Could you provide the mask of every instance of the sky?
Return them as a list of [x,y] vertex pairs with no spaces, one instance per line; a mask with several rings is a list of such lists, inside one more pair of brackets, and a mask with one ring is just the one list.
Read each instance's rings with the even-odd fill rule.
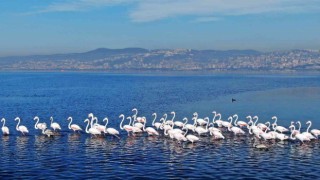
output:
[[51,0],[0,0],[0,56],[83,52],[99,48],[115,48],[138,47],[149,49],[181,48],[226,50],[231,49],[252,49],[262,51],[272,51],[296,49],[320,49],[320,0],[314,0]]

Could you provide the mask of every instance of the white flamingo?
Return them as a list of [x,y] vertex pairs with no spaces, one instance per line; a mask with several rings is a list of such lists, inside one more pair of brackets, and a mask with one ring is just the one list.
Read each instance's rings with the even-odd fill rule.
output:
[[133,108],[132,111],[132,112],[135,111],[135,114],[131,117],[133,118],[133,122],[135,122],[136,121],[140,123],[144,123],[143,119],[144,118],[140,117],[137,116],[138,112],[137,108]]
[[[194,120],[194,124],[189,124],[185,124],[182,129],[187,129],[192,131],[195,132],[196,124],[196,117],[191,118]],[[188,119],[186,117],[183,119],[186,119],[186,123],[187,123]]]
[[188,141],[189,141],[193,144],[195,142],[199,141],[201,140],[197,137],[191,134],[187,135],[188,129],[187,129],[184,135]]
[[132,120],[130,117],[130,121],[128,125],[126,125],[122,126],[123,122],[125,118],[126,117],[122,114],[118,117],[121,118],[122,118],[120,125],[120,129],[123,130],[125,130],[128,134],[129,137],[130,134],[129,133],[132,132],[133,128],[130,124],[131,124],[131,120]]
[[164,120],[162,117],[160,120],[160,122],[155,122],[156,118],[157,118],[157,114],[155,113],[153,113],[152,116],[154,116],[153,123],[152,121],[152,126],[153,126],[158,130],[160,127],[162,123],[160,123],[162,118]]
[[59,124],[55,122],[53,122],[53,118],[51,115],[50,120],[51,122],[50,127],[55,131],[57,129],[61,130],[61,128]]
[[195,128],[195,132],[197,132],[199,136],[203,134],[209,133],[208,132],[209,118],[207,117],[205,117],[204,120],[207,120],[208,124],[207,122],[206,128],[200,127],[202,126],[198,126]]
[[199,118],[198,117],[198,113],[196,112],[193,114],[196,118],[196,122],[201,126],[203,126],[207,124],[209,122],[205,121],[205,119]]
[[47,127],[46,123],[39,123],[39,118],[40,117],[36,116],[35,115],[34,120],[36,120],[35,127],[34,125],[35,129],[39,129],[42,130],[47,128]]
[[[241,128],[234,126],[233,127],[229,126],[228,125],[228,130],[233,132],[235,136],[236,135],[240,134],[244,135],[245,133]],[[230,116],[228,119],[229,121],[230,119],[230,124],[232,124],[233,119],[234,118]]]
[[148,136],[154,136],[152,135],[159,136],[159,134],[154,128],[150,127],[145,128],[146,124],[146,120],[143,116],[144,120],[144,122],[143,131],[147,132]]
[[184,123],[180,121],[176,121],[175,120],[174,125],[180,128],[183,128],[187,122],[188,120],[189,119],[185,118],[181,121],[186,121]]
[[2,130],[3,135],[9,135],[9,129],[6,125],[5,127],[5,118],[2,118],[1,121],[2,123],[3,121]]
[[272,125],[273,129],[274,129],[279,132],[281,133],[290,131],[286,128],[282,126],[278,126],[277,123],[277,118],[278,117],[274,116],[273,115],[272,120],[275,120],[273,124]]
[[293,137],[293,133],[295,129],[295,127],[296,126],[292,125],[288,128],[292,128],[291,132],[292,132],[290,136],[290,139],[295,140],[297,139],[301,141],[301,143],[304,143],[304,141],[310,141],[310,139],[306,136],[304,134],[300,134],[300,133],[295,135],[295,137]]
[[68,125],[68,128],[73,130],[74,132],[79,131],[77,132],[82,131],[82,129],[79,125],[75,124],[71,124],[73,120],[73,118],[72,117],[68,117],[68,119],[66,120],[70,121]]
[[92,123],[91,124],[91,128],[93,126],[95,128],[101,132],[102,133],[106,132],[105,131],[105,126],[102,125],[98,123],[98,118],[97,117],[93,117],[93,118],[92,122],[94,121],[97,121],[92,125]]
[[173,110],[170,114],[174,115],[173,116],[171,120],[166,120],[165,124],[173,126],[171,125],[174,125],[175,112]]
[[26,134],[24,133],[29,133],[29,132],[26,126],[20,125],[19,127],[20,122],[20,118],[18,116],[17,118],[16,116],[15,121],[19,121],[18,122],[16,126],[16,130],[19,131],[24,135]]
[[237,126],[241,127],[239,128],[246,127],[249,125],[245,122],[243,121],[238,121],[238,116],[239,115],[235,114],[234,113],[233,118],[236,118],[234,122],[235,127],[236,126]]
[[[225,121],[221,120],[221,116],[222,117],[220,113],[218,113],[215,115],[220,117],[219,118],[218,120],[215,120],[214,124],[215,122],[218,126],[219,127],[221,128],[222,126],[223,128],[222,123],[223,122]],[[215,111],[212,112],[215,113]]]
[[89,122],[88,123],[85,130],[87,132],[85,133],[90,133],[90,134],[95,136],[96,138],[97,135],[101,135],[101,131],[100,131],[93,127],[90,127],[90,129],[88,129],[90,121],[89,119],[85,119],[84,123],[85,122]]
[[42,129],[42,134],[47,135],[49,137],[53,135],[54,135],[53,131],[49,129]]
[[[132,133],[141,133],[142,131],[142,129],[134,126],[130,126],[132,127]],[[132,117],[130,116],[126,118],[129,119],[130,122],[132,122]]]
[[106,121],[105,128],[104,127],[105,131],[103,132],[114,136],[118,138],[119,139],[121,138],[117,135],[119,135],[119,131],[113,128],[107,128],[108,122],[109,122],[107,117],[103,119],[103,123],[104,122]]
[[310,132],[309,134],[309,130],[312,124],[311,121],[307,121],[306,124],[310,124],[309,125],[306,131],[301,134],[303,134],[309,138],[311,140],[316,139],[316,137],[314,137]]

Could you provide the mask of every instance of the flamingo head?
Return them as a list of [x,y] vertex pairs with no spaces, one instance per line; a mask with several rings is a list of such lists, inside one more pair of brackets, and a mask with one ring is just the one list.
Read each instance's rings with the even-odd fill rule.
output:
[[2,117],[1,122],[5,121],[5,118],[3,118]]
[[272,117],[273,120],[278,118],[275,116]]
[[311,121],[310,120],[305,123],[307,124],[311,124]]
[[15,121],[20,120],[20,119],[21,118],[17,117],[16,116]]
[[217,112],[215,111],[211,112],[214,114],[217,114]]
[[249,115],[246,117],[247,119],[252,118],[251,115]]
[[124,114],[122,114],[118,117],[120,118],[124,117]]
[[153,112],[152,116],[156,116],[158,114],[154,113]]
[[195,112],[194,111],[193,116],[197,116],[198,114],[199,113]]
[[71,120],[72,118],[73,117],[68,117],[67,121],[68,120]]
[[103,120],[103,122],[108,121],[108,118],[106,116]]
[[35,120],[39,119],[39,117],[37,116],[35,116],[34,119]]
[[171,114],[175,114],[174,110],[173,112],[172,110]]
[[88,117],[92,117],[90,118],[94,117],[93,113],[89,113],[88,116]]
[[85,119],[84,122],[89,122],[90,120],[89,119]]
[[234,114],[233,117],[238,117],[238,115],[236,114]]

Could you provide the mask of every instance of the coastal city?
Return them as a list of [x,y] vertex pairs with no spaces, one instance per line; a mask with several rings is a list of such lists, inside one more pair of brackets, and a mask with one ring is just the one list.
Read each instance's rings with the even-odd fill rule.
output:
[[275,70],[298,71],[307,70],[312,71],[316,71],[320,70],[320,52],[317,50],[292,50],[288,51],[262,52],[251,50],[231,50],[227,51],[207,50],[179,49],[151,50],[138,48],[116,49],[109,49],[101,48],[95,50],[83,53],[62,54],[50,55],[25,56],[9,57],[4,57],[0,58],[0,70],[60,70],[82,71],[89,70],[112,71],[141,70],[164,70],[185,71],[208,70],[220,71],[241,70]]

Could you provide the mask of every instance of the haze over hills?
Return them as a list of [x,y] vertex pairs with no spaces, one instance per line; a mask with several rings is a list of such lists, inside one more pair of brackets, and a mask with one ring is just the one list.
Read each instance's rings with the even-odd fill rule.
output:
[[135,71],[146,70],[180,70],[184,71],[199,70],[229,71],[238,70],[251,70],[255,71],[266,70],[299,70],[301,71],[320,70],[320,55],[319,51],[303,50],[294,50],[278,52],[268,52],[266,53],[253,50],[229,50],[225,51],[215,50],[174,49],[149,50],[141,48],[110,49],[104,48],[100,48],[94,50],[82,53],[57,54],[49,55],[16,56],[6,57],[0,57],[0,70],[28,70],[32,71],[45,70],[71,70],[75,71],[80,70],[123,71],[131,70]]

